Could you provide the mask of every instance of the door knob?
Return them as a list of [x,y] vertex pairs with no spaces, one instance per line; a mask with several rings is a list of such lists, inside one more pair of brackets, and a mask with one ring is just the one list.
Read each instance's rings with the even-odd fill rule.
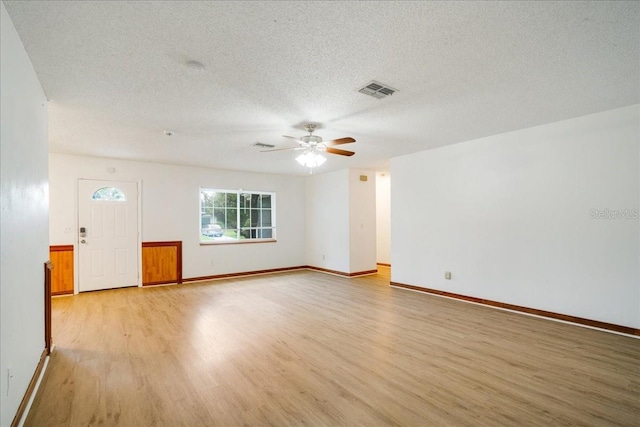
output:
[[80,242],[80,243],[85,244],[86,244],[86,240],[84,239],[83,238]]

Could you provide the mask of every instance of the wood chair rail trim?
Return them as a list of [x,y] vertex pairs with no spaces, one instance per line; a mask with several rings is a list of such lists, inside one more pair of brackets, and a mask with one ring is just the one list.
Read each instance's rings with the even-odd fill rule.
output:
[[74,246],[72,245],[53,245],[49,247],[50,252],[73,251],[74,250]]

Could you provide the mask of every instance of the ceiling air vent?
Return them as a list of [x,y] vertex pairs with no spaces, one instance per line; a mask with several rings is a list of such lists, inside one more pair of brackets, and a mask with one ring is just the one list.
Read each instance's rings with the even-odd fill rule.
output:
[[359,92],[364,94],[369,95],[378,99],[381,99],[393,94],[397,90],[390,87],[386,85],[376,81],[372,81],[358,90]]
[[261,142],[254,142],[252,145],[256,147],[265,148],[274,148],[275,146],[275,145],[263,143]]

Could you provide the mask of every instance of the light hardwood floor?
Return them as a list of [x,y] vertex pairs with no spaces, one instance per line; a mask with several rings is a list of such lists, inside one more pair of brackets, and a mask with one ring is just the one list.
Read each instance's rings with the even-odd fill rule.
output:
[[104,291],[53,299],[54,340],[56,347],[25,426],[211,426],[262,425],[372,426],[387,425],[418,426],[553,426],[561,425],[640,426],[640,340],[390,287],[387,269],[378,275],[352,279],[305,271],[186,285]]

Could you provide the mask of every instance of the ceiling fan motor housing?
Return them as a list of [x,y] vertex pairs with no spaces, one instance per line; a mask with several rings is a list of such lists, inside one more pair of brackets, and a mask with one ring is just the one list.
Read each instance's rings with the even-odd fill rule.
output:
[[322,138],[318,136],[312,135],[312,133],[316,130],[317,126],[317,124],[313,123],[307,123],[304,127],[307,132],[308,130],[309,134],[300,138],[300,140],[308,144],[314,145],[318,144],[322,142]]
[[318,144],[322,142],[322,138],[320,136],[312,135],[308,135],[300,137],[300,140],[304,141],[305,143]]

